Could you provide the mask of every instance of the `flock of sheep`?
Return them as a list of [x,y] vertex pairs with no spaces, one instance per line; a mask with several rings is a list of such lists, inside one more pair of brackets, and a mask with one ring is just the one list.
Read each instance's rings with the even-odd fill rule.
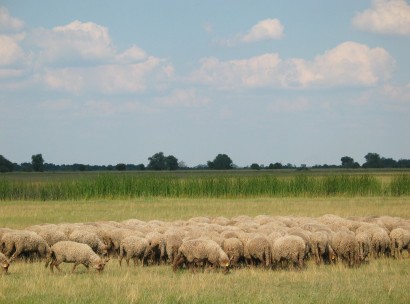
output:
[[368,262],[370,257],[387,257],[402,258],[402,250],[407,249],[410,257],[410,220],[388,216],[372,217],[352,217],[344,218],[334,215],[326,215],[316,218],[259,215],[255,217],[237,216],[230,219],[223,217],[195,217],[185,221],[166,222],[157,220],[147,222],[135,219],[118,222],[111,221],[103,222],[50,224],[30,226],[23,230],[0,228],[0,264],[7,274],[10,263],[17,259],[43,259],[53,272],[62,263],[74,263],[72,271],[82,263],[87,269],[91,267],[101,272],[110,258],[117,258],[120,265],[125,257],[127,266],[132,259],[135,265],[139,263],[143,266],[169,263],[175,271],[180,268],[194,269],[222,268],[224,272],[233,267],[254,266],[274,269],[287,267],[299,269],[305,267],[306,259],[313,259],[316,264],[331,264],[340,261],[351,267]]

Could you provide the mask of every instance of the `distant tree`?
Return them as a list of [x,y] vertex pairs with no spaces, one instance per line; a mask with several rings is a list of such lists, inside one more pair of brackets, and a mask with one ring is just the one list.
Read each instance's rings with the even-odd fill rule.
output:
[[32,155],[32,167],[34,171],[39,172],[43,172],[44,170],[44,160],[42,156],[42,154],[35,154],[37,155]]
[[14,167],[13,163],[11,162],[1,155],[0,156],[0,172],[4,173],[7,172],[12,172]]
[[283,165],[281,163],[277,162],[276,163],[272,164],[274,163],[269,164],[268,169],[282,169],[283,167]]
[[172,155],[166,156],[165,156],[163,152],[159,152],[148,158],[149,162],[148,166],[146,167],[150,170],[177,170],[178,168],[178,159]]
[[398,168],[410,168],[410,159],[400,159],[397,163]]
[[78,170],[81,171],[85,171],[86,170],[86,166],[83,164],[79,164],[78,166]]
[[233,167],[233,163],[231,159],[228,155],[224,154],[218,154],[213,161],[208,161],[207,164],[210,169],[221,170],[225,170],[232,169]]
[[165,157],[165,166],[166,170],[177,170],[179,168],[178,163],[178,159],[172,155],[170,155]]
[[148,158],[149,162],[148,166],[146,167],[150,170],[164,170],[166,167],[165,161],[165,157],[163,152],[159,152]]
[[363,165],[364,168],[381,168],[382,166],[381,158],[380,158],[379,154],[375,153],[367,153],[365,157],[366,161]]
[[253,170],[260,170],[261,168],[262,167],[258,164],[256,163],[252,163],[254,164],[251,164],[250,168]]
[[142,170],[140,171],[145,170],[145,165],[141,163],[141,164],[136,165],[136,170]]
[[354,163],[354,159],[348,156],[345,156],[341,158],[341,164],[342,162],[341,166],[344,168],[350,168],[352,167]]
[[116,170],[121,171],[125,171],[126,169],[126,164],[122,163],[120,163],[115,166]]
[[386,158],[382,157],[381,160],[381,166],[384,168],[397,168],[398,166],[398,162],[395,160],[391,158]]

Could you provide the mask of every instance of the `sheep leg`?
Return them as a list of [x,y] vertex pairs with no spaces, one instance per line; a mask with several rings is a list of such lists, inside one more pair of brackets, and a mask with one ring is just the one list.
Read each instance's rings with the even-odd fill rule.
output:
[[80,263],[76,262],[76,264],[75,262],[72,269],[72,273],[74,273],[75,269]]

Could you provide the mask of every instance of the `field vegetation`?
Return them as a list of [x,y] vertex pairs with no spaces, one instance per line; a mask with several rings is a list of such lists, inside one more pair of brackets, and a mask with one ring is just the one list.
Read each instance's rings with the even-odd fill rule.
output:
[[[21,229],[31,225],[44,223],[85,222],[110,220],[117,221],[134,218],[146,221],[153,220],[173,221],[198,216],[224,216],[228,218],[242,214],[252,216],[263,214],[304,216],[315,217],[330,213],[342,216],[375,216],[388,215],[410,219],[410,198],[409,173],[405,171],[390,171],[350,172],[341,170],[336,172],[279,173],[247,172],[154,173],[150,172],[138,173],[13,173],[0,175],[0,226]],[[71,265],[61,265],[66,272],[51,274],[42,263],[16,262],[9,267],[10,275],[0,275],[0,303],[350,303],[408,303],[408,279],[410,274],[409,259],[371,259],[369,263],[357,268],[347,268],[341,264],[317,266],[309,261],[306,269],[301,271],[250,269],[234,269],[226,276],[220,272],[208,271],[193,274],[186,271],[172,272],[171,266],[128,267],[120,266],[114,257],[101,275],[92,271],[88,272],[80,265],[76,274],[70,274]]]
[[11,174],[3,176],[0,180],[0,200],[71,200],[156,197],[184,198],[241,198],[264,197],[302,197],[355,196],[397,196],[410,194],[410,174],[401,172],[394,174],[369,174],[321,173],[298,173],[294,174],[284,173],[284,175],[260,173],[249,171],[234,173],[216,173],[212,172],[196,173],[184,172],[178,173],[138,173],[73,174],[48,174],[37,179],[38,174]]

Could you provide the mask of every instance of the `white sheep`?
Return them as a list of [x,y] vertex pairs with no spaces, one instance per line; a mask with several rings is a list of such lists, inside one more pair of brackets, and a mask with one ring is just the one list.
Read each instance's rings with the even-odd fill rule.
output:
[[59,265],[64,262],[67,263],[74,263],[72,270],[72,273],[78,265],[83,264],[88,270],[90,266],[94,268],[99,272],[103,271],[104,268],[109,259],[103,259],[94,252],[89,245],[75,242],[71,241],[61,241],[54,244],[51,248],[51,252],[45,266],[51,265],[49,266],[52,273],[54,270],[54,266],[60,271]]

